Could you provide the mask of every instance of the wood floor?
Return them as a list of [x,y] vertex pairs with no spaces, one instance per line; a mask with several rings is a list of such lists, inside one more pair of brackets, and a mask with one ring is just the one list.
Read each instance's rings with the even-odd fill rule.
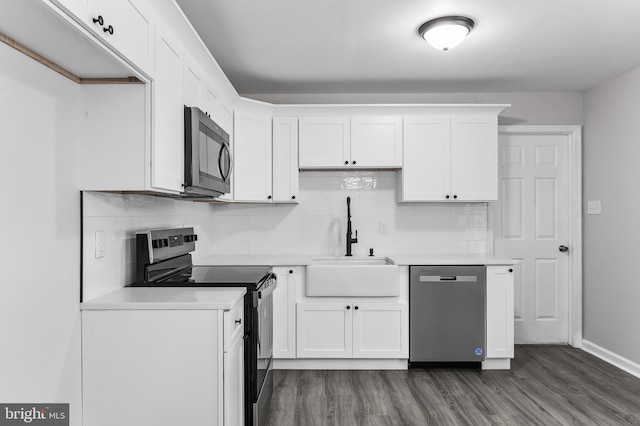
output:
[[368,371],[275,371],[272,409],[268,424],[276,426],[297,425],[494,425],[640,425],[640,380],[580,350],[565,346],[517,345],[511,371],[447,370]]

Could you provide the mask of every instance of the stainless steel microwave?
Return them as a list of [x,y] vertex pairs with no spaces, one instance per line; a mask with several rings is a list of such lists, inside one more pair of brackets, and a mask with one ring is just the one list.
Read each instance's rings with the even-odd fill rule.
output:
[[183,195],[191,197],[217,197],[226,193],[230,192],[230,184],[232,165],[232,157],[229,142],[229,135],[205,113],[200,108],[184,106],[185,137],[185,171]]

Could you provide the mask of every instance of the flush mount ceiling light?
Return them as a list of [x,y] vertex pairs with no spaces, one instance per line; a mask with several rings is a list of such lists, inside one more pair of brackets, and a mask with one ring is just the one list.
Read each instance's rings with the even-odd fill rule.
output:
[[466,36],[470,33],[475,24],[473,20],[467,17],[461,16],[447,16],[434,19],[424,23],[418,29],[418,33],[434,48],[446,51],[455,47],[463,41]]

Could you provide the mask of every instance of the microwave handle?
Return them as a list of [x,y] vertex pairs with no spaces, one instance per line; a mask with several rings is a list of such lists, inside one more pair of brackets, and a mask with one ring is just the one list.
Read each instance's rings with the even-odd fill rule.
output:
[[227,142],[223,140],[223,150],[227,150],[226,151],[229,157],[229,169],[227,174],[225,175],[223,174],[222,165],[222,156],[219,157],[218,164],[219,169],[220,173],[223,178],[224,181],[227,181],[227,179],[230,175],[232,171],[233,167],[233,161],[229,146]]

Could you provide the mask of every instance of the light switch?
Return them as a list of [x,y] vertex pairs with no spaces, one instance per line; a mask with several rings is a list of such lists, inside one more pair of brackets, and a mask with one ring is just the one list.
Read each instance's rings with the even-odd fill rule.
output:
[[382,234],[388,234],[388,222],[383,220],[380,220],[379,223],[379,233]]
[[105,232],[103,231],[96,231],[95,236],[95,257],[96,259],[100,258],[104,258],[106,254],[106,249]]
[[601,201],[599,200],[594,200],[592,201],[588,201],[587,208],[587,214],[590,215],[600,215],[601,213]]

